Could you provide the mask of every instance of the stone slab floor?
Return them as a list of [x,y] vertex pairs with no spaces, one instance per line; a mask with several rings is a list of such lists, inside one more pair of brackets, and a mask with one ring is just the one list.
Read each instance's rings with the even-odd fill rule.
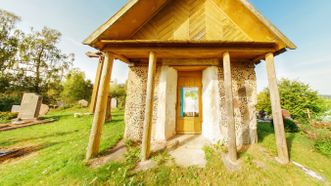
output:
[[175,162],[178,166],[185,167],[195,166],[200,167],[202,168],[206,166],[206,161],[205,154],[203,148],[206,146],[210,145],[209,143],[203,136],[199,135],[180,135],[175,137],[175,138],[170,141],[177,140],[178,144],[177,148],[173,149],[168,153],[174,158]]

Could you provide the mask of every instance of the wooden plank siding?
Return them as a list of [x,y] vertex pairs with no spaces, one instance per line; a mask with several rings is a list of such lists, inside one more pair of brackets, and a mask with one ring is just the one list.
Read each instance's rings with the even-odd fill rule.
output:
[[183,0],[179,1],[175,1],[169,4],[165,7],[153,18],[147,23],[136,33],[130,39],[137,40],[141,39],[148,40],[211,40],[234,41],[252,41],[246,33],[241,30],[239,26],[234,23],[213,0]]

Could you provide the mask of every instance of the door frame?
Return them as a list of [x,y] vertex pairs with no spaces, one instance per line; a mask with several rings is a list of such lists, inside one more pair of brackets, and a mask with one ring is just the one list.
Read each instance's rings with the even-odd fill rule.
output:
[[199,110],[200,126],[200,130],[196,132],[184,132],[178,131],[177,125],[178,127],[179,123],[179,119],[180,103],[179,95],[176,96],[177,101],[176,106],[176,134],[194,134],[198,135],[202,133],[203,113],[203,109],[202,90],[202,74],[203,70],[207,67],[203,66],[193,66],[195,67],[189,66],[182,66],[178,67],[175,67],[175,70],[176,68],[178,73],[177,88],[177,94],[181,93],[180,92],[179,81],[180,77],[186,76],[182,74],[187,74],[187,76],[191,76],[188,74],[192,74],[194,77],[194,74],[199,74],[200,78],[199,83],[201,86],[199,86]]

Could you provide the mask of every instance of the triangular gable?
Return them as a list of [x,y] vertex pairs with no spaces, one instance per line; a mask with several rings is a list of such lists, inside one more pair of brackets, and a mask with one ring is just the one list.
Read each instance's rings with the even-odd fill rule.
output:
[[165,7],[147,23],[135,34],[129,39],[146,40],[209,40],[232,41],[252,41],[249,36],[240,29],[221,9],[213,0],[183,0],[179,1],[174,1]]
[[[288,48],[293,49],[297,47],[264,17],[246,0],[179,0],[131,0],[123,9],[88,38],[83,43],[98,48],[98,40],[128,40],[132,39],[147,40],[202,40],[237,41],[275,42],[279,44],[279,49]],[[127,25],[128,20],[135,24]]]

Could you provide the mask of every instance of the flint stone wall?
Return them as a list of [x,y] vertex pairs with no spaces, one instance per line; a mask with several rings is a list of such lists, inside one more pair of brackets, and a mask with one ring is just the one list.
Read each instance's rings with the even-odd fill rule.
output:
[[134,141],[141,141],[143,134],[143,126],[145,110],[146,91],[147,81],[147,75],[148,69],[146,65],[142,65],[140,66],[134,66],[129,68],[126,103],[125,108],[125,115],[124,119],[125,123],[125,131],[124,138]]
[[[256,81],[255,65],[251,62],[244,63],[231,63],[232,82],[233,100],[234,110],[234,114],[236,133],[236,140],[238,146],[248,144],[252,144],[256,143],[258,138],[257,135],[256,105],[257,104]],[[224,74],[223,67],[219,65],[218,70],[220,92],[221,116],[225,116],[225,101],[224,78]],[[221,117],[221,131],[224,136],[222,143],[226,143],[227,135],[226,117]]]
[[[257,130],[256,111],[255,107],[257,102],[256,89],[256,80],[255,67],[253,63],[248,62],[246,63],[232,63],[231,69],[232,75],[233,93],[237,143],[238,146],[257,142]],[[125,114],[125,138],[135,141],[141,141],[143,133],[143,127],[147,80],[147,73],[148,69],[146,65],[135,66],[130,67],[129,71],[127,95]],[[215,129],[219,128],[220,132],[213,132],[213,136],[209,136],[212,142],[226,143],[227,139],[227,127],[225,113],[225,103],[224,80],[223,70],[222,66],[215,66],[207,68],[204,72],[203,85],[203,91],[213,94],[212,99],[219,99],[215,101],[206,99],[211,98],[203,95],[203,114],[207,116],[206,108],[209,106],[205,103],[219,103],[212,110],[214,114],[221,113],[213,119],[206,120],[206,117],[204,117],[203,125],[207,125],[207,122],[212,122],[212,128],[208,129]],[[163,97],[169,94],[164,88],[164,80],[166,79],[162,74],[161,69],[166,70],[170,70],[165,67],[157,66],[154,83],[153,111],[152,122],[152,139],[159,140],[169,138],[170,134],[166,134],[168,130],[161,124],[169,125],[169,122],[176,123],[176,113],[172,114],[173,120],[166,120],[162,117],[170,117],[165,111],[167,112],[174,107],[165,107],[164,103],[169,101]],[[205,131],[209,128],[203,127],[203,135],[207,135],[211,132]],[[165,135],[161,134],[157,131],[161,129]],[[215,90],[216,87],[220,90]],[[174,81],[173,77],[171,80]]]

